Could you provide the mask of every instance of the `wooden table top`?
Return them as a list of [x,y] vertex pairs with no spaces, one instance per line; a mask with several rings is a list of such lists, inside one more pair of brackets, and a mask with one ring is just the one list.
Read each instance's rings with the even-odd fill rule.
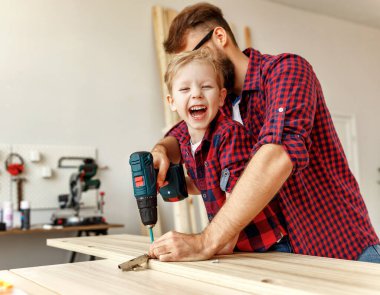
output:
[[[176,284],[177,280],[187,278],[192,282],[189,286],[207,283],[213,286],[206,291],[219,287],[231,289],[240,292],[267,294],[330,294],[380,294],[380,265],[368,263],[275,252],[270,253],[250,253],[219,256],[207,261],[193,262],[176,262],[166,263],[155,260],[149,260],[149,273],[161,273],[170,274],[172,284]],[[147,252],[149,245],[149,238],[143,236],[121,235],[109,235],[107,236],[56,239],[48,239],[47,244],[54,247],[110,259],[113,266],[118,276],[123,273],[117,269],[117,263],[125,261]],[[138,294],[149,294],[143,290]],[[134,277],[129,279],[134,282]],[[128,286],[124,291],[129,291]],[[139,271],[143,273],[147,271]]]
[[13,288],[7,292],[3,292],[5,293],[0,292],[0,294],[8,295],[15,294],[24,295],[22,294],[35,295],[47,295],[56,294],[56,293],[44,287],[43,287],[32,281],[16,274],[10,271],[3,270],[5,271],[0,271],[0,280],[2,280],[12,284]]
[[29,230],[24,230],[17,228],[5,231],[0,231],[0,236],[13,235],[23,235],[27,234],[46,233],[68,232],[76,231],[97,230],[103,230],[113,228],[120,228],[125,226],[122,224],[99,224],[97,225],[87,225],[75,226],[57,227],[53,227],[50,229],[45,229],[41,227],[28,229]]
[[107,259],[95,261],[56,265],[36,267],[17,269],[11,270],[11,272],[34,283],[60,294],[106,294],[119,295],[132,294],[150,294],[154,295],[159,294],[165,295],[180,294],[190,294],[233,295],[248,294],[237,290],[202,282],[194,284],[192,280],[187,278],[148,269],[140,271],[121,272],[117,266],[121,261]]

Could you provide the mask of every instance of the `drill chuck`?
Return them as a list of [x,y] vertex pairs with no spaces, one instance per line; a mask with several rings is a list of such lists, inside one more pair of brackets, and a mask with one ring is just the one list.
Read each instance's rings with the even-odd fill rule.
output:
[[146,196],[148,197],[136,198],[136,199],[142,223],[146,226],[150,226],[153,227],[157,222],[157,197],[155,196]]

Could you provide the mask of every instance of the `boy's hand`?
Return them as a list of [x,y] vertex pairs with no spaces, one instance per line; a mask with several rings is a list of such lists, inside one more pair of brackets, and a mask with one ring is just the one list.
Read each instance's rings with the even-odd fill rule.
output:
[[170,161],[167,155],[167,151],[165,147],[161,144],[156,144],[151,152],[153,159],[154,168],[159,170],[157,177],[157,183],[158,187],[161,187],[165,185],[165,180],[166,176],[170,163]]
[[150,257],[159,259],[161,261],[193,261],[206,260],[210,258],[214,255],[214,252],[209,249],[205,246],[204,237],[200,234],[185,234],[173,231],[170,231],[154,241],[154,243],[150,245],[149,254]]

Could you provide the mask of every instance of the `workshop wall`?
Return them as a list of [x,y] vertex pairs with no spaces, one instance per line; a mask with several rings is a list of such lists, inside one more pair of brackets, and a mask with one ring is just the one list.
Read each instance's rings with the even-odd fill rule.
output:
[[[110,169],[101,171],[102,189],[107,193],[105,210],[108,221],[126,224],[124,229],[112,232],[140,233],[140,220],[132,193],[132,187],[128,161],[130,153],[139,150],[149,150],[162,135],[164,122],[150,8],[154,5],[161,5],[179,10],[196,1],[152,0],[1,0],[0,5],[0,109],[1,143],[94,146],[98,151],[99,165],[107,165]],[[376,229],[380,234],[380,195],[377,169],[380,165],[380,138],[378,130],[380,119],[376,111],[380,109],[378,78],[380,74],[380,30],[259,0],[209,1],[222,7],[227,19],[233,23],[239,43],[243,46],[243,26],[250,25],[254,47],[264,53],[295,52],[307,58],[313,66],[322,84],[327,102],[332,113],[352,114],[356,116],[358,138],[360,182],[362,191]],[[0,237],[0,261],[6,261],[4,265],[28,266],[58,263],[57,256],[41,248],[40,252],[36,249],[35,261],[30,259],[24,265],[22,256],[8,251],[6,257],[1,254],[2,240],[6,237]],[[160,207],[164,230],[171,229],[173,222],[170,211],[170,203]],[[48,222],[51,214],[47,211],[32,213],[32,222]],[[25,243],[38,237],[26,236],[16,243]],[[2,161],[0,163],[0,173],[4,173]]]

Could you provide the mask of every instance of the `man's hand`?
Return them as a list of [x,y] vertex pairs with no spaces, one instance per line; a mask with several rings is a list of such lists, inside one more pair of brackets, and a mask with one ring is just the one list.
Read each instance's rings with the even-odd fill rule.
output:
[[154,258],[157,258],[161,261],[193,261],[206,260],[212,257],[216,253],[210,250],[204,242],[204,237],[200,234],[185,234],[173,231],[170,231],[159,238],[150,246],[149,255]]
[[239,234],[237,234],[234,238],[227,243],[223,248],[216,253],[218,255],[228,255],[233,254],[233,251],[237,243],[239,236]]

